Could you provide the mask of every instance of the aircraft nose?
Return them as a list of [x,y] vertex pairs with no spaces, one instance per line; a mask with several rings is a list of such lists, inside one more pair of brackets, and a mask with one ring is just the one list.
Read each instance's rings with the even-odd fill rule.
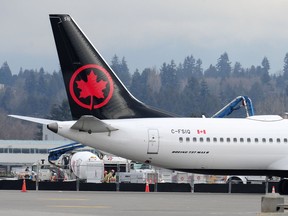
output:
[[58,126],[57,122],[53,122],[55,123],[51,123],[47,125],[47,128],[53,132],[56,133],[58,133]]

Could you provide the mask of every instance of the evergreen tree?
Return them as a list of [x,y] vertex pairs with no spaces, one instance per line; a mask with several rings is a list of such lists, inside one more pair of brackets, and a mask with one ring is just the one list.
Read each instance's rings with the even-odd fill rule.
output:
[[163,64],[160,70],[160,75],[161,79],[162,87],[176,87],[178,81],[177,78],[177,70],[175,62],[172,59],[170,64],[163,63]]
[[249,77],[256,76],[256,68],[253,64],[251,67],[246,69],[245,77]]
[[209,89],[207,83],[203,78],[200,83],[200,96],[203,98],[207,97],[209,94]]
[[132,78],[131,85],[129,89],[133,95],[137,98],[141,100],[142,96],[142,92],[141,89],[143,88],[141,88],[143,84],[141,79],[141,75],[138,69],[135,69],[137,70],[133,73]]
[[209,68],[204,72],[204,76],[207,77],[211,77],[215,78],[219,76],[218,75],[216,67],[211,64],[210,64]]
[[64,99],[61,104],[62,105],[56,104],[54,104],[51,109],[50,113],[51,114],[47,117],[54,120],[67,121],[72,120],[71,112],[70,111],[70,107],[67,99]]
[[141,80],[143,83],[144,84],[142,88],[143,88],[142,90],[144,95],[143,96],[143,100],[148,103],[147,104],[155,106],[156,95],[158,94],[160,87],[161,83],[159,75],[157,74],[155,69],[147,68],[142,72],[141,76]]
[[218,60],[217,64],[216,65],[217,71],[220,77],[222,78],[226,78],[230,76],[231,72],[231,63],[229,62],[229,58],[227,53],[225,51],[224,55],[223,53]]
[[25,80],[25,85],[24,87],[25,89],[28,93],[30,95],[36,92],[36,84],[37,80],[36,76],[36,72],[35,72],[32,70],[25,70],[23,74],[23,76]]
[[252,86],[248,94],[252,101],[254,105],[256,105],[263,100],[265,96],[263,95],[265,95],[263,86],[259,82],[255,82]]
[[49,88],[48,84],[49,80],[48,77],[45,76],[45,73],[43,68],[40,68],[40,70],[38,74],[36,75],[38,75],[38,79],[36,83],[35,82],[36,86],[36,90],[37,92],[45,95],[48,91],[49,93]]
[[1,108],[8,112],[8,113],[12,113],[13,109],[14,108],[16,108],[10,105],[12,105],[11,102],[15,96],[15,91],[11,88],[13,87],[6,87],[2,99],[0,103],[1,104]]
[[191,55],[192,56],[188,56],[184,59],[182,71],[182,77],[180,78],[184,78],[189,79],[192,75],[194,73],[195,67],[195,60],[193,56]]
[[196,61],[196,63],[194,71],[194,76],[198,79],[202,78],[203,76],[202,61],[203,60],[199,59]]
[[114,55],[111,62],[111,67],[114,71],[119,77],[122,82],[123,82],[125,86],[129,87],[131,83],[131,75],[130,75],[126,60],[125,61],[125,57],[123,57],[120,63],[119,59],[117,55]]
[[262,61],[262,68],[263,66],[262,70],[261,79],[263,83],[268,83],[270,80],[269,72],[270,68],[270,65],[268,60],[265,56],[264,59]]
[[176,113],[178,108],[179,91],[179,85],[177,75],[177,68],[175,62],[172,60],[170,64],[168,64],[164,63],[160,69],[161,87],[159,94],[159,98],[162,98],[159,102],[159,104],[160,108],[165,109],[171,112]]
[[192,76],[189,80],[187,85],[183,91],[180,97],[179,96],[180,101],[178,102],[180,105],[180,114],[184,116],[186,116],[200,117],[202,113],[200,106],[200,101],[202,101],[201,95],[200,97],[201,88],[197,79],[193,77]]
[[55,101],[59,101],[59,102],[63,100],[63,97],[66,97],[66,93],[64,92],[65,88],[63,79],[61,71],[57,72],[54,71],[52,74],[52,76],[47,76],[49,77],[49,81],[47,81],[48,88],[48,92],[47,92],[49,96],[57,100]]
[[208,84],[207,83],[205,79],[202,79],[200,83],[200,96],[199,105],[201,113],[201,115],[210,116],[211,116],[215,113],[219,106],[218,107],[218,102],[216,96],[211,95]]
[[201,59],[199,59],[196,61],[193,56],[194,55],[192,55],[185,58],[183,64],[181,64],[178,66],[179,76],[180,79],[184,79],[188,80],[193,76],[197,78],[202,78],[203,76],[202,62]]
[[146,103],[147,103],[147,84],[148,70],[150,69],[145,69],[142,73],[141,75],[138,70],[133,74],[132,78],[131,87],[131,91],[134,96],[138,99]]
[[244,75],[244,70],[239,62],[236,62],[233,68],[233,69],[232,73],[234,77],[243,77]]
[[284,60],[283,74],[283,78],[284,80],[288,80],[288,53],[286,53]]
[[12,74],[9,66],[7,62],[4,62],[0,69],[0,83],[3,84],[10,85],[12,82]]

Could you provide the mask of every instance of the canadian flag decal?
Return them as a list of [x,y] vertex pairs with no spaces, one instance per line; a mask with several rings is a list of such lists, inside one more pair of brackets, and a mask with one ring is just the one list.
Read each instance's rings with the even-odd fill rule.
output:
[[206,130],[205,129],[203,130],[199,130],[198,128],[197,133],[198,134],[206,134]]

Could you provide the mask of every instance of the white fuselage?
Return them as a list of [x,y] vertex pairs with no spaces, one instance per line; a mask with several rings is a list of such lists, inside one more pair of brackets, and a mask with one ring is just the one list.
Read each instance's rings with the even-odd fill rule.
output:
[[77,131],[69,128],[76,122],[58,122],[58,134],[81,143],[122,157],[141,162],[149,163],[161,167],[178,170],[184,170],[192,172],[221,174],[238,173],[256,175],[281,175],[270,171],[276,171],[285,172],[288,168],[288,120],[278,117],[261,116],[252,118],[238,119],[188,118],[152,118],[112,120],[102,120],[107,124],[119,129],[111,132],[99,133],[90,133]]

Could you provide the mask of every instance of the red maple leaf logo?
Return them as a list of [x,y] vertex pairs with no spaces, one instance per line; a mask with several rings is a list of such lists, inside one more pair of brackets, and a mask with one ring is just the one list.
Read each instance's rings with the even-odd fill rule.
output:
[[[69,92],[72,98],[76,104],[85,109],[89,109],[90,110],[94,109],[98,109],[104,106],[109,102],[113,95],[114,87],[112,78],[107,70],[99,65],[93,64],[87,64],[77,69],[72,75],[70,79],[69,86]],[[81,77],[86,75],[87,81],[84,81],[83,78],[79,78],[78,74]],[[100,81],[99,76],[102,76]],[[88,101],[90,96],[90,102]],[[78,77],[78,82],[77,80]],[[97,80],[98,77],[98,82]]]
[[89,75],[87,75],[87,82],[83,81],[84,80],[76,81],[77,85],[77,89],[78,88],[81,90],[79,98],[86,98],[90,96],[91,97],[90,106],[90,110],[92,110],[93,106],[93,96],[94,96],[99,99],[104,98],[104,95],[103,90],[105,90],[106,89],[107,81],[99,80],[101,81],[97,82],[97,75],[95,75],[93,71],[92,69]]

